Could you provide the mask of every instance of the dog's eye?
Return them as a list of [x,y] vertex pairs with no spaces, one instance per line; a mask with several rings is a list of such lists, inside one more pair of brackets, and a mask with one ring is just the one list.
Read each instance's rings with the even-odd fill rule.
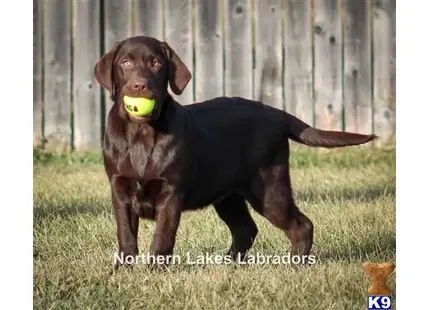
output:
[[131,62],[127,60],[126,60],[122,62],[122,64],[124,67],[128,67],[131,66]]
[[159,67],[161,65],[159,61],[156,59],[155,58],[152,62],[152,66],[155,67]]

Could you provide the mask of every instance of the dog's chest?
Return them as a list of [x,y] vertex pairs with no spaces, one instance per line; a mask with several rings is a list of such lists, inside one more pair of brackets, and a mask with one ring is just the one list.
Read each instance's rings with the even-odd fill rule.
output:
[[171,136],[164,134],[155,132],[149,125],[145,125],[138,128],[131,128],[126,131],[127,150],[124,155],[124,160],[118,163],[118,170],[119,174],[136,179],[142,179],[146,181],[163,178],[167,171],[174,169],[174,157],[172,153],[173,148],[172,146],[173,142]]

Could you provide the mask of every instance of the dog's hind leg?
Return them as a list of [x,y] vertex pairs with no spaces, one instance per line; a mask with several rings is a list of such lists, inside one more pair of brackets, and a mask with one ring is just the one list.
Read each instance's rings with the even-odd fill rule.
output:
[[252,245],[258,232],[257,227],[249,212],[249,210],[244,198],[239,195],[230,195],[215,203],[214,204],[215,209],[220,218],[227,224],[232,236],[232,242],[231,247],[228,253],[234,260],[243,259],[246,253]]
[[291,255],[309,255],[313,241],[313,225],[309,218],[304,215],[295,204],[292,194],[288,165],[280,165],[280,166],[264,169],[258,177],[254,179],[246,197],[252,208],[271,222],[275,226],[285,232],[291,243],[292,247]]

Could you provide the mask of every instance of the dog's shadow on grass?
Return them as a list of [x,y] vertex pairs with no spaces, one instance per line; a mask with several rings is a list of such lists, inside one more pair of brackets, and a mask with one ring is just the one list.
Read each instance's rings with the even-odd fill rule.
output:
[[[326,191],[297,191],[295,194],[296,199],[299,201],[317,202],[323,200],[348,200],[372,202],[377,200],[384,196],[390,196],[395,195],[395,185],[391,186],[382,186],[353,189],[348,188],[342,189],[333,189]],[[71,202],[66,204],[58,204],[50,203],[49,205],[41,207],[37,207],[33,209],[33,216],[34,220],[42,220],[51,217],[67,218],[82,214],[98,215],[104,213],[111,215],[113,213],[110,203],[103,202],[90,204],[75,203]]]
[[70,204],[64,205],[60,204],[56,205],[52,204],[52,205],[41,207],[37,207],[33,209],[33,218],[35,221],[44,220],[48,218],[54,218],[58,217],[64,219],[80,215],[88,214],[89,215],[99,215],[104,213],[107,214],[112,214],[112,208],[109,208],[101,204]]
[[328,260],[331,261],[368,261],[366,260],[374,261],[383,260],[389,257],[395,257],[396,251],[396,241],[394,235],[385,235],[376,239],[374,238],[366,238],[366,242],[359,244],[354,244],[349,250],[344,247],[335,249],[331,248],[326,249],[323,251],[315,251],[314,255],[316,256],[317,261],[323,262]]
[[356,201],[371,202],[376,201],[385,196],[392,196],[396,194],[395,184],[390,185],[381,185],[369,187],[361,188],[347,188],[331,189],[326,191],[322,190],[314,191],[309,191],[299,190],[294,193],[295,198],[299,201],[316,202],[323,200],[333,201],[340,200],[351,200]]
[[[348,248],[343,247],[339,248],[330,248],[315,252],[318,261],[324,261],[330,260],[335,261],[374,260],[383,259],[388,256],[395,257],[396,245],[395,235],[383,235],[376,238],[373,237],[365,238],[366,242],[353,244]],[[347,188],[336,190],[307,192],[303,191],[296,192],[296,196],[299,201],[318,202],[322,200],[335,201],[343,201],[366,202],[372,203],[377,201],[384,197],[391,196],[395,196],[396,192],[395,183],[391,185],[382,185],[353,189]]]

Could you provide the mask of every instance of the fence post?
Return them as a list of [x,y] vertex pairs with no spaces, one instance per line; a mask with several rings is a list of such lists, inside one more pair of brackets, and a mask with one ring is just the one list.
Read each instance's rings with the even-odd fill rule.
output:
[[163,0],[136,0],[135,5],[136,14],[135,27],[134,31],[135,35],[143,35],[153,37],[161,41],[165,40],[164,39],[164,28],[163,21],[164,17],[163,12]]
[[43,130],[42,126],[43,104],[43,28],[43,0],[33,0],[33,76],[33,147],[39,147],[43,145]]
[[371,1],[345,0],[344,42],[344,96],[345,118],[345,130],[355,132],[366,134],[372,133],[372,110],[371,55]]
[[196,102],[210,99],[223,95],[223,51],[222,38],[221,1],[215,0],[211,1],[201,0],[196,0],[195,47],[196,56],[195,57],[195,74],[196,96]]
[[86,150],[100,148],[101,144],[101,104],[100,87],[94,76],[94,67],[100,56],[100,12],[99,1],[75,0],[74,5],[73,62],[73,96],[74,118],[74,145],[77,150]]
[[342,130],[343,123],[342,80],[342,31],[341,4],[341,0],[314,0],[315,7],[314,32],[314,55],[315,59],[314,66],[314,85],[315,107],[315,124],[318,128],[330,130]]
[[281,4],[280,0],[257,1],[255,9],[255,33],[256,37],[255,44],[255,64],[254,99],[279,109],[284,110],[282,77],[283,73],[282,55],[283,53],[282,36]]
[[395,14],[396,4],[395,0],[381,0],[379,1],[374,1],[373,14],[373,60],[374,88],[374,107],[373,111],[374,119],[374,131],[380,138],[380,142],[386,142],[394,138],[395,133],[396,117],[395,84],[396,67],[395,50]]
[[249,99],[253,99],[253,64],[252,47],[251,8],[251,4],[249,0],[226,0],[224,16],[225,16],[225,32],[226,36],[225,45],[226,68],[225,75],[225,91],[227,96],[240,96]]
[[[165,4],[166,6],[166,40],[169,45],[177,54],[187,67],[193,74],[193,63],[192,18],[191,0],[166,0]],[[193,87],[194,81],[194,76],[190,81],[181,95],[176,98],[181,105],[187,105],[193,103],[194,91]]]
[[313,100],[313,80],[312,73],[313,69],[312,56],[312,33],[311,2],[308,0],[284,0],[286,13],[285,24],[285,38],[284,42],[285,50],[285,63],[284,80],[286,103],[286,110],[297,117],[309,124],[313,124],[314,109]]
[[72,145],[72,138],[71,121],[72,117],[71,94],[71,0],[57,0],[53,1],[45,1],[44,6],[44,94],[44,110],[45,126],[44,130],[46,142],[45,148],[49,150],[64,151],[70,150]]

